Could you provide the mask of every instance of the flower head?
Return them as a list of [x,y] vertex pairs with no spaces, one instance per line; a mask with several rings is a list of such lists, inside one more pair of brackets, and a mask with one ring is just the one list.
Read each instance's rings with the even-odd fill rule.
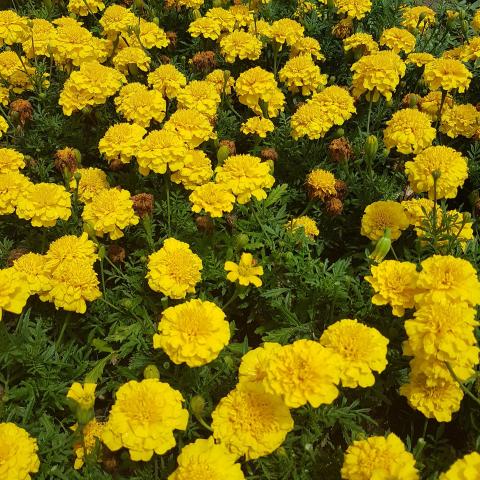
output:
[[115,38],[121,33],[127,33],[129,28],[130,27],[134,27],[137,22],[136,16],[134,15],[132,11],[122,6],[113,4],[106,8],[99,22],[105,36]]
[[440,475],[439,480],[459,480],[463,479],[468,480],[474,480],[474,475],[480,471],[480,453],[476,452],[471,452],[473,453],[468,454],[454,462],[448,470],[448,471]]
[[0,13],[0,46],[8,45],[12,45],[16,43],[22,43],[28,36],[29,32],[28,19],[17,14],[14,10],[8,9],[3,9]]
[[[84,460],[86,456],[92,453],[100,442],[104,431],[105,423],[98,421],[94,418],[84,425],[82,432],[82,440],[74,444],[74,449],[76,457],[74,464],[74,469],[81,469],[84,464]],[[77,425],[71,428],[77,430]]]
[[113,59],[113,64],[117,70],[124,74],[128,74],[132,67],[133,66],[140,70],[144,72],[148,72],[151,60],[145,51],[145,50],[140,47],[129,46],[124,48],[120,49]]
[[210,118],[215,116],[220,100],[220,95],[212,83],[204,80],[193,80],[181,90],[177,94],[178,109],[190,109],[195,110],[205,115]]
[[452,138],[463,136],[467,138],[473,137],[476,133],[480,125],[480,113],[473,104],[464,104],[462,105],[455,105],[450,108],[445,108],[442,112],[440,131]]
[[187,83],[186,78],[173,64],[165,64],[160,66],[148,75],[148,83],[153,86],[154,89],[158,91],[164,96],[170,99],[175,98],[178,93]]
[[434,206],[434,202],[427,198],[414,198],[416,199],[406,200],[401,202],[402,206],[410,224],[418,227],[422,226],[425,219],[429,214],[432,210]]
[[380,201],[374,202],[366,207],[361,222],[361,234],[374,241],[379,240],[384,234],[387,227],[391,232],[391,239],[394,240],[398,239],[403,231],[409,227],[409,222],[400,203],[387,200],[389,201]]
[[25,160],[23,154],[13,149],[7,148],[0,148],[0,173],[3,174],[9,172],[18,172],[19,169],[23,169],[26,165]]
[[171,180],[176,183],[181,183],[187,190],[193,190],[199,186],[209,182],[213,175],[212,162],[202,150],[188,150],[183,157],[184,164],[180,169],[171,174]]
[[307,175],[306,180],[306,185],[310,198],[317,198],[323,201],[331,197],[336,195],[336,190],[335,186],[336,180],[333,174],[327,170],[319,169],[314,169]]
[[5,310],[17,314],[21,313],[30,295],[30,289],[27,283],[27,279],[23,273],[13,268],[8,268],[4,269],[0,269],[0,321],[2,318],[2,311]]
[[228,272],[227,279],[232,282],[238,282],[240,285],[247,286],[251,284],[259,288],[263,283],[259,277],[263,275],[263,266],[257,266],[256,261],[250,253],[243,253],[238,264],[231,261],[225,262],[224,269]]
[[409,64],[413,64],[417,66],[417,67],[421,67],[424,66],[435,59],[435,58],[432,54],[424,52],[413,52],[415,53],[411,53],[407,56],[406,63]]
[[102,0],[69,0],[68,7],[68,11],[77,15],[82,16],[86,16],[92,13],[94,14],[104,9],[105,5]]
[[407,30],[402,28],[394,27],[383,31],[379,41],[380,45],[383,45],[395,52],[397,54],[401,52],[408,53],[412,52],[415,47],[416,39],[414,35]]
[[231,212],[235,201],[235,196],[222,184],[218,184],[213,182],[209,182],[195,188],[188,198],[192,204],[192,211],[198,213],[203,210],[213,218],[222,216],[226,212]]
[[288,60],[284,66],[279,72],[279,79],[287,85],[288,89],[294,93],[299,92],[305,96],[312,94],[321,86],[325,86],[327,82],[327,78],[326,75],[322,75],[319,67],[315,65],[310,55],[298,55]]
[[[8,171],[4,173],[0,173],[0,215],[12,214],[15,210],[19,196],[32,185],[29,179],[18,171]],[[1,150],[0,152],[0,158],[1,156]]]
[[133,157],[137,155],[138,150],[146,131],[144,128],[136,124],[120,123],[110,126],[105,134],[99,142],[99,150],[109,162],[114,161],[119,161],[124,164],[129,163]]
[[287,18],[283,18],[273,22],[270,29],[270,37],[278,44],[282,44],[286,43],[288,46],[292,46],[296,44],[303,36],[304,32],[304,28],[301,24],[294,20]]
[[271,342],[266,342],[260,347],[258,347],[244,354],[241,361],[238,372],[239,378],[239,384],[248,383],[254,383],[261,386],[263,385],[263,381],[266,376],[266,367],[270,359],[282,348],[280,344]]
[[[429,115],[432,121],[436,121],[438,118],[438,114],[442,100],[442,91],[432,91],[420,100],[419,105],[419,109]],[[454,101],[451,95],[447,94],[443,100],[444,104],[443,106],[442,113],[454,106]]]
[[30,294],[42,293],[50,290],[51,286],[47,264],[47,257],[41,254],[29,252],[16,259],[13,264],[13,269],[25,276]]
[[176,365],[185,362],[190,368],[204,365],[214,360],[229,341],[230,337],[230,328],[222,310],[212,302],[194,299],[166,309],[162,312],[162,316],[158,326],[158,334],[153,335],[153,342],[154,348],[161,348]]
[[313,238],[319,235],[319,230],[314,220],[307,216],[303,216],[294,218],[287,223],[286,226],[287,229],[293,232],[295,232],[299,230],[303,230],[304,234],[308,237]]
[[136,19],[136,27],[138,34],[138,38],[136,33],[132,31],[129,35],[124,35],[129,45],[132,46],[139,47],[147,49],[167,47],[170,43],[164,30],[155,23],[150,21],[147,21],[140,17],[140,20]]
[[356,33],[348,37],[343,40],[343,44],[345,52],[352,50],[355,52],[359,52],[363,55],[369,55],[378,51],[379,49],[378,45],[370,34],[361,32],[360,33]]
[[201,17],[192,21],[188,27],[188,31],[193,38],[201,37],[208,38],[212,40],[216,40],[220,37],[221,33],[221,27],[220,23],[215,20],[211,18],[205,17]]
[[81,409],[86,410],[92,409],[94,405],[95,401],[95,397],[96,383],[88,383],[82,384],[78,382],[74,382],[70,388],[67,394],[67,398],[70,399],[78,405]]
[[164,130],[171,135],[175,133],[191,148],[195,148],[204,142],[217,137],[207,116],[194,109],[179,109],[173,113],[169,119],[164,125]]
[[93,241],[89,240],[86,232],[83,232],[79,237],[72,235],[66,235],[59,238],[51,243],[45,256],[46,262],[46,266],[49,271],[53,271],[65,261],[76,259],[84,260],[93,265],[97,258],[96,247]]
[[350,18],[354,18],[360,21],[371,10],[372,6],[371,0],[335,0],[335,5],[337,8],[338,12],[346,14]]
[[[85,203],[91,201],[101,190],[110,189],[106,173],[102,170],[97,168],[90,167],[88,168],[76,169],[76,174],[81,175],[80,180],[78,182],[78,195],[80,200]],[[77,189],[77,180],[73,177],[70,181],[70,189],[73,190]]]
[[240,30],[236,30],[222,37],[220,41],[220,50],[227,63],[234,63],[237,57],[241,60],[249,59],[250,60],[256,60],[260,57],[262,46],[262,42],[253,34]]
[[[316,59],[316,60],[321,61],[325,59],[324,55],[321,53],[321,49],[320,44],[315,38],[311,37],[301,37],[291,48],[291,56],[304,55],[309,55]],[[257,22],[257,32],[258,30],[258,20]]]
[[472,75],[460,60],[439,58],[426,64],[423,77],[430,90],[436,90],[441,89],[445,91],[458,90],[459,93],[463,93],[469,86]]

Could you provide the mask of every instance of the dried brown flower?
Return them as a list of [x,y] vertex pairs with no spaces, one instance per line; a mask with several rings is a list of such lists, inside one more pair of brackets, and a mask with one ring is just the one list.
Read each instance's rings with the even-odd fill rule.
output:
[[328,148],[330,158],[335,161],[339,163],[348,161],[353,155],[353,150],[349,141],[345,137],[341,137],[331,141]]
[[136,214],[141,218],[143,218],[148,215],[152,215],[154,204],[154,198],[152,194],[146,193],[141,193],[136,195],[130,196],[133,203],[133,207]]

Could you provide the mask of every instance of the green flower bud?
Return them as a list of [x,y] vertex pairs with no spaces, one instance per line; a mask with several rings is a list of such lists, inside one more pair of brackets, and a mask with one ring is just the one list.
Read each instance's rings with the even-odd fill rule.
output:
[[150,364],[145,367],[143,374],[145,379],[158,379],[160,378],[160,374],[159,370],[155,365],[151,364]]
[[75,414],[77,420],[80,425],[85,425],[89,423],[94,417],[94,411],[95,410],[91,409],[86,410],[86,409],[77,408]]
[[273,175],[274,173],[274,164],[273,160],[267,160],[266,162],[269,167],[270,173],[271,174]]
[[383,236],[378,240],[374,250],[369,258],[376,262],[376,263],[380,263],[385,257],[389,253],[391,246],[391,228],[386,228]]
[[77,160],[78,165],[81,165],[82,160],[82,156],[80,151],[79,150],[75,148],[73,151],[75,156],[76,162]]
[[340,138],[344,136],[345,132],[343,128],[339,128],[334,132],[333,137],[336,138]]
[[228,147],[229,146],[223,145],[218,148],[217,153],[217,157],[218,165],[222,165],[230,155],[230,151]]
[[200,395],[196,395],[191,399],[190,403],[191,409],[193,414],[197,417],[202,417],[203,414],[205,410],[206,403],[204,398]]
[[104,245],[100,245],[99,249],[98,250],[98,255],[100,260],[103,260],[105,258],[106,254],[106,250]]
[[202,17],[201,13],[199,9],[194,9],[192,13],[194,19],[198,19]]
[[245,248],[248,243],[249,243],[249,239],[248,235],[242,233],[238,234],[234,237],[234,243],[235,249],[239,251]]
[[144,7],[144,3],[143,0],[135,0],[134,3],[135,7],[138,9],[142,9]]
[[159,19],[158,17],[154,17],[152,20],[152,22],[158,26],[159,24]]
[[369,135],[366,140],[365,142],[364,149],[365,154],[369,160],[373,160],[375,157],[377,153],[378,149],[378,140],[376,136],[374,135]]

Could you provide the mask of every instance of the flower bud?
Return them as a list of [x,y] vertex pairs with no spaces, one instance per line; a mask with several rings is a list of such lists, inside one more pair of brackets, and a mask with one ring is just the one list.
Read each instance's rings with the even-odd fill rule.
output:
[[274,164],[273,160],[267,160],[266,163],[269,167],[269,171],[271,172],[269,172],[272,176],[274,173]]
[[339,128],[334,132],[333,136],[335,139],[340,138],[344,136],[345,132],[343,128]]
[[159,24],[159,19],[158,17],[154,17],[152,20],[152,22],[158,26]]
[[239,251],[245,248],[246,246],[249,242],[249,238],[246,234],[240,233],[234,237],[234,243],[235,249]]
[[218,148],[217,153],[217,157],[218,165],[222,165],[230,155],[230,149],[225,145],[223,145]]
[[102,260],[104,259],[106,254],[106,250],[104,245],[100,245],[99,249],[98,250],[98,256],[100,260]]
[[144,3],[143,0],[134,0],[134,6],[138,9],[142,9],[144,7]]
[[194,19],[198,19],[202,17],[201,13],[199,9],[194,9],[192,13]]
[[160,373],[158,369],[155,365],[151,364],[150,364],[145,367],[143,374],[145,379],[159,379],[160,377]]
[[365,142],[364,149],[365,154],[369,160],[373,160],[375,157],[377,153],[378,149],[378,140],[376,136],[374,135],[369,135],[366,140]]
[[369,258],[376,262],[376,263],[380,263],[385,257],[389,253],[391,246],[391,232],[390,228],[386,228],[383,236],[378,240],[374,250]]
[[200,395],[196,395],[191,399],[190,403],[191,409],[194,415],[198,417],[202,416],[205,410],[206,403],[204,398]]

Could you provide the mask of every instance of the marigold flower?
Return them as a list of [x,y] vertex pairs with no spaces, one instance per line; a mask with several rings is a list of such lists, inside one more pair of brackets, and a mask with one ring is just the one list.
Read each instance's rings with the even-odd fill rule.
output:
[[282,18],[272,23],[270,29],[270,34],[271,38],[278,44],[282,44],[286,43],[288,46],[292,46],[296,44],[303,36],[304,32],[304,28],[301,24],[294,20],[287,18]]
[[376,241],[382,237],[388,227],[391,231],[391,237],[393,241],[400,237],[402,231],[409,227],[409,223],[407,218],[400,203],[392,201],[378,201],[371,204],[366,207],[361,222],[361,234],[374,241]]
[[297,140],[301,137],[306,136],[311,140],[322,138],[333,125],[328,117],[324,116],[325,111],[321,106],[314,102],[308,102],[308,103],[301,105],[291,117],[291,134],[294,139]]
[[213,117],[216,113],[218,104],[220,103],[220,95],[213,84],[207,81],[203,81],[193,80],[181,90],[177,94],[178,109],[188,109],[195,110],[209,117]]
[[189,150],[183,157],[184,164],[180,169],[171,174],[171,180],[175,183],[181,183],[187,190],[193,190],[199,186],[209,182],[213,175],[212,162],[202,150]]
[[423,6],[407,7],[402,8],[402,16],[403,18],[402,25],[412,31],[418,29],[422,31],[426,28],[432,26],[435,22],[435,11],[428,7],[421,5]]
[[[78,470],[82,468],[84,464],[84,460],[86,456],[92,454],[97,446],[99,445],[102,437],[105,426],[105,422],[99,422],[94,418],[85,425],[82,430],[82,440],[74,444],[74,450],[76,457],[74,464],[74,469]],[[77,424],[72,429],[77,431]]]
[[193,38],[196,38],[200,36],[214,40],[216,40],[220,37],[221,33],[221,24],[214,19],[206,17],[201,17],[192,21],[189,26],[188,31]]
[[213,218],[220,217],[226,212],[231,212],[235,201],[234,195],[222,184],[218,184],[213,182],[209,182],[195,188],[189,197],[189,200],[192,204],[192,211],[198,213],[203,210]]
[[[423,97],[419,103],[419,109],[429,115],[432,121],[436,121],[438,117],[442,96],[442,91],[434,91],[429,93],[424,97]],[[454,106],[454,100],[448,93],[444,99],[443,112],[450,108]]]
[[227,478],[230,480],[244,480],[245,478],[240,465],[236,463],[237,456],[231,453],[223,444],[215,444],[212,436],[209,439],[198,439],[194,442],[184,446],[177,458],[178,466],[176,470],[168,477],[168,480],[189,480],[192,478],[203,478],[211,480],[220,480]]
[[16,43],[22,43],[28,36],[29,32],[28,19],[19,15],[14,11],[9,9],[0,10],[0,47],[5,45],[12,45]]
[[372,3],[371,0],[335,0],[335,5],[337,8],[338,12],[346,14],[350,18],[354,18],[358,20],[362,19],[368,13],[369,13],[372,7]]
[[[415,157],[413,161],[407,161],[405,164],[405,171],[408,176],[408,180],[414,192],[418,193],[427,192],[430,199],[434,198],[436,189],[436,198],[455,198],[457,191],[468,177],[468,169],[466,159],[458,152],[452,148],[438,145],[426,148]],[[434,175],[438,178],[435,183]]]
[[98,146],[100,153],[104,155],[109,162],[115,161],[119,161],[124,164],[129,163],[133,156],[137,156],[143,138],[146,133],[146,129],[137,124],[119,123],[109,127],[107,131],[100,141]]
[[94,14],[104,9],[105,5],[102,0],[69,0],[68,7],[68,11],[75,14],[79,16],[86,16],[90,14],[90,13]]
[[207,140],[216,138],[216,135],[210,122],[207,116],[193,109],[179,109],[171,115],[169,119],[164,125],[164,130],[171,135],[176,134],[191,148],[195,148]]
[[379,41],[380,45],[384,45],[385,46],[393,51],[398,54],[401,52],[403,52],[407,54],[413,51],[415,47],[416,40],[415,36],[408,31],[402,28],[394,27],[383,31]]
[[353,96],[358,97],[365,93],[368,100],[378,101],[380,95],[383,95],[387,101],[391,99],[393,91],[395,90],[406,71],[406,66],[399,56],[395,53],[391,51],[380,51],[372,54],[364,56],[351,66],[351,70],[354,72],[352,81],[353,89]]
[[145,51],[145,50],[140,47],[129,46],[124,48],[120,49],[113,59],[113,64],[117,70],[124,74],[128,74],[132,66],[134,66],[140,70],[144,72],[148,72],[151,60]]
[[205,81],[212,83],[219,94],[230,95],[235,84],[235,79],[231,76],[229,71],[225,71],[220,69],[216,69],[211,72],[205,77]]
[[346,480],[370,480],[374,478],[394,478],[397,480],[418,480],[420,477],[418,471],[415,467],[415,459],[413,455],[407,451],[402,441],[395,434],[391,433],[387,437],[375,436],[360,440],[356,440],[348,448],[345,454],[343,465],[341,471],[342,478]]
[[230,327],[222,310],[212,302],[194,299],[164,310],[158,326],[158,333],[153,336],[153,348],[161,348],[175,364],[185,363],[190,367],[196,367],[204,365],[216,359],[223,348],[228,344],[230,337]]
[[205,17],[214,21],[220,26],[222,32],[230,32],[234,30],[236,20],[234,14],[230,11],[223,8],[215,7],[210,9],[205,13]]
[[159,251],[155,252],[149,256],[148,265],[148,272],[146,276],[150,287],[154,291],[162,293],[170,298],[177,299],[185,298],[187,293],[194,293],[196,284],[201,280],[201,271],[203,267],[201,258],[192,252],[188,244],[177,240],[173,238],[167,238]]
[[226,397],[222,398],[212,413],[212,421],[213,437],[222,444],[233,454],[237,456],[245,455],[246,461],[270,454],[282,444],[286,436],[294,427],[294,423],[288,408],[279,396],[267,393],[259,386],[249,383],[240,385],[229,393]]
[[95,397],[96,383],[90,383],[88,382],[82,385],[82,384],[78,382],[74,382],[71,386],[67,393],[67,398],[75,402],[81,409],[86,410],[92,409],[94,405],[95,401]]
[[253,134],[257,135],[261,138],[266,138],[267,134],[274,131],[275,127],[272,121],[266,118],[257,116],[258,117],[252,117],[243,123],[240,128],[241,132],[247,135],[249,134]]
[[441,89],[444,91],[458,90],[459,93],[463,93],[469,86],[472,75],[460,60],[440,58],[426,64],[423,77],[430,90],[436,90]]
[[[2,311],[5,310],[17,314],[21,313],[29,297],[30,292],[26,277],[16,269],[12,268],[8,268],[6,269],[0,269],[0,322],[2,318]],[[0,469],[2,464],[0,462]]]
[[180,135],[163,129],[164,130],[152,130],[137,146],[137,150],[136,155],[140,173],[146,176],[152,169],[155,173],[164,174],[168,168],[172,171],[177,171],[184,166],[188,152],[188,148]]
[[31,19],[31,30],[29,27],[27,38],[26,36],[22,43],[22,48],[27,58],[31,59],[36,56],[51,56],[52,52],[51,44],[52,38],[55,34],[55,27],[48,20],[37,18]]
[[286,84],[289,90],[295,93],[300,91],[302,95],[307,96],[313,93],[321,86],[325,86],[327,82],[327,76],[320,73],[320,68],[316,66],[310,55],[299,55],[288,60],[283,68],[279,72],[279,79]]
[[381,372],[387,367],[387,346],[389,341],[375,329],[357,322],[357,320],[345,319],[336,322],[324,331],[320,339],[320,344],[339,354],[340,358],[340,379],[343,386],[352,388],[373,386],[375,379],[372,371]]
[[422,226],[423,221],[429,214],[432,210],[434,206],[434,202],[427,198],[418,198],[400,202],[402,206],[410,224],[418,227]]
[[262,42],[253,34],[241,30],[237,30],[222,37],[220,41],[220,51],[227,63],[234,63],[237,57],[241,60],[249,59],[250,60],[257,60],[260,56],[262,48]]
[[128,29],[135,26],[138,22],[136,16],[128,9],[119,5],[114,4],[106,8],[99,22],[103,30],[104,35],[109,37],[116,38],[121,33],[128,33]]
[[432,127],[430,119],[427,114],[411,108],[396,111],[387,123],[384,132],[384,140],[385,146],[389,149],[395,148],[403,154],[418,153],[431,145],[436,136],[436,130]]
[[411,53],[407,56],[406,63],[409,64],[413,64],[419,67],[425,66],[425,65],[434,60],[436,60],[434,56],[428,53],[424,52],[414,52],[416,53]]
[[[18,171],[8,171],[4,173],[0,173],[0,215],[4,215],[13,213],[17,205],[17,201],[20,195],[21,195],[32,185],[29,179]],[[0,148],[0,159],[2,154]]]
[[152,120],[162,122],[165,116],[166,103],[161,93],[155,90],[150,90],[144,85],[137,82],[133,82],[126,85],[121,89],[118,95],[115,99],[116,110],[127,120],[144,128],[148,128]]
[[13,423],[8,422],[6,423],[0,423],[0,478],[7,480],[31,480],[31,475],[39,471],[40,461],[37,452],[38,450],[37,441],[29,435],[27,431],[19,427]]
[[[319,61],[325,60],[325,56],[321,52],[321,48],[319,42],[315,38],[311,37],[300,37],[294,45],[291,46],[290,54],[292,58],[293,57],[299,55],[309,55]],[[257,24],[258,27],[258,21]]]
[[391,305],[393,315],[400,317],[404,315],[406,309],[415,307],[415,296],[419,291],[417,286],[418,276],[415,264],[408,262],[401,262],[394,260],[385,260],[378,265],[371,267],[371,276],[366,276],[365,279],[373,288],[375,292],[371,302],[376,305]]
[[348,37],[343,40],[344,51],[347,52],[351,50],[355,52],[361,52],[362,55],[369,55],[378,51],[379,49],[378,45],[370,34],[359,32],[361,33],[356,33]]
[[160,66],[155,70],[148,74],[148,83],[153,86],[154,89],[159,91],[164,96],[170,99],[175,98],[178,93],[187,83],[186,78],[173,64],[165,64]]
[[480,471],[480,454],[477,452],[473,452],[468,454],[454,462],[448,470],[448,471],[440,475],[439,480],[459,480],[463,479],[468,480],[475,480],[476,473]]
[[300,217],[294,218],[287,223],[286,226],[287,229],[293,232],[295,232],[302,229],[304,233],[307,237],[313,238],[319,235],[319,230],[314,220],[307,216],[302,216]]
[[117,391],[115,403],[111,408],[109,417],[102,436],[103,443],[112,451],[116,451],[123,447],[129,449],[130,457],[133,461],[149,461],[155,453],[161,455],[175,446],[174,430],[185,430],[188,422],[188,411],[182,407],[183,399],[181,393],[157,379],[146,379],[139,382],[133,380],[121,386]]
[[48,271],[53,271],[64,262],[76,259],[82,260],[93,265],[98,258],[96,251],[96,246],[94,242],[88,239],[87,233],[83,232],[79,237],[72,235],[66,235],[59,238],[51,243],[45,256],[46,262],[46,267]]
[[335,186],[336,180],[333,174],[329,171],[318,168],[313,170],[307,175],[305,184],[310,198],[315,199],[317,198],[324,201],[328,198],[336,195],[336,190]]
[[[78,169],[74,172],[81,175],[78,185],[78,195],[80,200],[85,203],[90,201],[101,191],[110,188],[106,173],[100,169],[91,167]],[[70,181],[70,190],[77,190],[77,180],[73,177]]]
[[250,383],[254,383],[259,386],[263,386],[263,381],[266,376],[266,367],[270,359],[274,357],[276,353],[283,347],[280,344],[271,342],[266,342],[260,347],[258,347],[244,354],[241,361],[238,372],[239,380],[239,384]]
[[49,277],[49,272],[47,266],[47,257],[36,253],[29,252],[14,260],[12,268],[25,277],[30,295],[46,292],[51,288],[51,283]]
[[261,287],[262,282],[259,277],[263,275],[263,266],[256,266],[256,262],[251,253],[242,253],[239,263],[237,264],[231,261],[226,261],[224,267],[227,272],[227,279],[232,282],[238,282],[240,285],[247,286],[251,284],[257,287]]
[[135,215],[130,194],[127,190],[120,190],[116,188],[111,188],[100,191],[90,202],[85,205],[82,215],[83,222],[90,224],[94,230],[96,235],[102,237],[107,233],[111,240],[115,240],[123,236],[123,229],[129,226],[138,224],[139,218]]
[[302,339],[283,347],[274,353],[266,365],[266,375],[263,381],[263,385],[266,391],[281,396],[288,407],[295,408],[302,406],[308,403],[315,408],[322,404],[331,404],[339,394],[337,387],[340,381],[340,360],[339,355],[315,341]]
[[455,138],[459,136],[470,138],[474,136],[478,129],[480,124],[480,113],[473,104],[464,104],[462,105],[455,105],[450,108],[444,108],[442,112],[440,131],[446,134],[451,138]]
[[233,5],[229,8],[229,12],[233,15],[235,22],[235,27],[238,28],[243,27],[247,27],[254,23],[254,17],[248,6],[244,4],[241,3]]
[[33,90],[32,78],[36,75],[38,76],[38,72],[31,66],[26,58],[19,57],[13,50],[6,50],[0,53],[0,75],[10,88],[9,89],[15,93],[21,93],[27,90]]
[[0,174],[11,172],[17,173],[19,169],[24,168],[26,164],[23,154],[13,149],[7,148],[0,148]]
[[140,17],[140,20],[136,19],[135,24],[135,28],[136,32],[132,32],[128,35],[123,34],[130,46],[138,47],[147,49],[151,49],[155,47],[160,49],[168,46],[170,42],[165,31],[154,22],[147,21]]
[[71,202],[70,195],[63,186],[49,183],[41,183],[37,184],[30,184],[28,189],[21,193],[17,200],[16,214],[20,218],[30,220],[33,227],[53,227],[56,223],[58,219],[67,220],[71,215]]
[[275,181],[274,177],[270,174],[270,167],[266,162],[262,162],[260,158],[249,155],[230,155],[222,165],[217,166],[216,171],[216,182],[222,184],[234,194],[238,203],[244,204],[250,201],[253,195],[257,200],[264,200],[267,196],[265,189],[271,188]]

